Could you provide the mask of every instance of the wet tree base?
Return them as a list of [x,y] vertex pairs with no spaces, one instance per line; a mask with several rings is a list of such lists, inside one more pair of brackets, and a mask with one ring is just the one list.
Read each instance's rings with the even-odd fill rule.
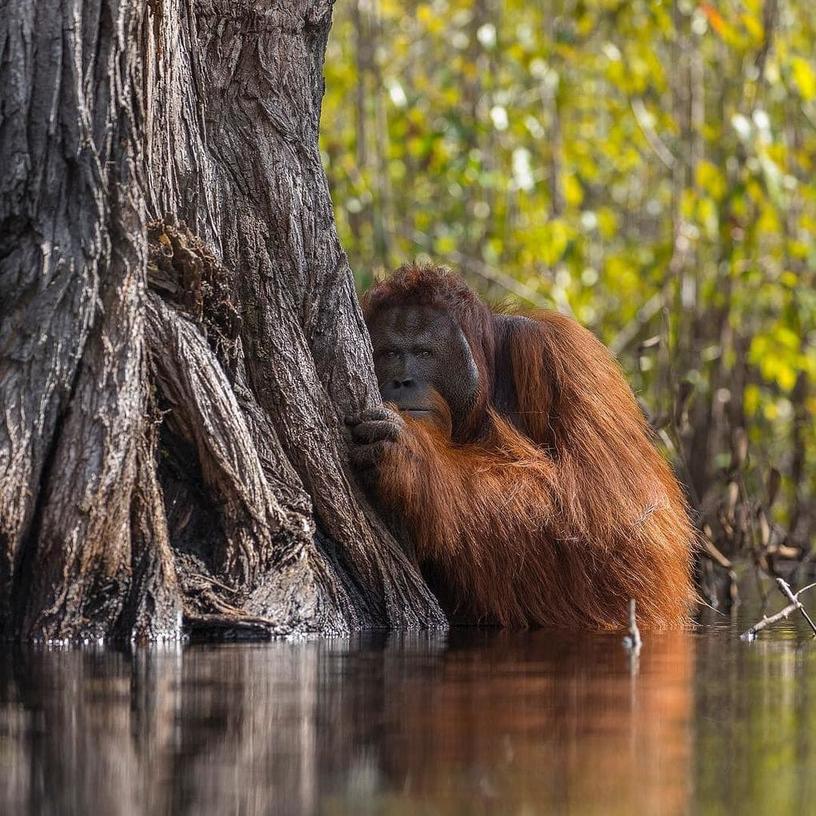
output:
[[331,19],[331,2],[294,0],[277,3],[102,3],[89,10],[75,0],[21,0],[6,22],[6,47],[0,60],[0,109],[25,112],[9,120],[0,150],[0,395],[0,625],[4,637],[40,642],[157,641],[187,637],[264,637],[383,628],[444,627],[445,617],[412,561],[365,500],[347,466],[341,417],[380,402],[367,338],[348,263],[337,239],[328,189],[317,146],[324,55]]

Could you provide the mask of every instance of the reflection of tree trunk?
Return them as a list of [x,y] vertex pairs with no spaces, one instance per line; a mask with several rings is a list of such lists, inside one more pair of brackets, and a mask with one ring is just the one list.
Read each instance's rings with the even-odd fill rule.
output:
[[344,630],[362,625],[433,624],[442,616],[414,568],[360,497],[346,473],[338,415],[379,400],[349,266],[338,243],[317,145],[324,52],[330,24],[330,2],[229,3],[100,4],[95,13],[75,2],[16,1],[3,19],[6,48],[0,70],[0,106],[27,113],[6,120],[0,145],[0,385],[5,412],[0,432],[0,617],[8,633],[50,639],[109,636],[177,637],[182,610],[189,624],[248,627],[251,631]]
[[393,634],[360,644],[338,639],[244,647],[139,650],[131,656],[114,652],[26,651],[0,661],[0,729],[6,754],[0,757],[0,812],[16,813],[24,802],[33,812],[68,814],[288,814],[380,812],[553,812],[603,813],[611,800],[620,803],[620,812],[682,813],[689,812],[690,718],[693,702],[694,644],[688,632],[651,637],[640,658],[638,676],[630,675],[618,638],[582,638],[541,632],[509,637],[503,632],[483,632],[460,647],[434,634]]

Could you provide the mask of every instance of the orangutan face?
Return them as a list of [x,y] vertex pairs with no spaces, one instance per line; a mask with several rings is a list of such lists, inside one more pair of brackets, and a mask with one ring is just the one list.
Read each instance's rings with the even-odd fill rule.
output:
[[420,418],[430,413],[434,407],[434,393],[440,395],[448,405],[454,430],[464,420],[475,401],[478,388],[478,371],[465,336],[454,320],[443,312],[427,306],[408,306],[388,308],[377,314],[369,327],[374,351],[375,369],[383,401],[395,403],[400,411]]

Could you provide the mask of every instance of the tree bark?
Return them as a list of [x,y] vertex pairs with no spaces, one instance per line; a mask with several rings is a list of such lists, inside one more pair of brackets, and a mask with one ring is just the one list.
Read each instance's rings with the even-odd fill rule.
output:
[[276,3],[165,0],[161,3],[11,1],[0,25],[0,364],[0,618],[5,634],[30,639],[176,638],[190,630],[246,636],[444,624],[444,617],[415,567],[362,497],[347,469],[341,417],[379,401],[369,345],[346,257],[339,244],[317,144],[324,53],[331,20],[328,0],[282,0]]

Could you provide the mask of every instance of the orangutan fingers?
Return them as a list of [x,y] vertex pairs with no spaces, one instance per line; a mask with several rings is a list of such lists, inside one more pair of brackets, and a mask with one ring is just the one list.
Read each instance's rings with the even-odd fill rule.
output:
[[350,428],[353,441],[359,444],[366,444],[386,440],[395,441],[398,437],[401,429],[399,424],[390,418],[381,420],[373,420],[362,422]]
[[368,408],[356,414],[350,414],[345,417],[345,424],[349,426],[355,426],[361,423],[372,421],[379,421],[389,419],[395,417],[395,412],[381,405],[380,407]]

